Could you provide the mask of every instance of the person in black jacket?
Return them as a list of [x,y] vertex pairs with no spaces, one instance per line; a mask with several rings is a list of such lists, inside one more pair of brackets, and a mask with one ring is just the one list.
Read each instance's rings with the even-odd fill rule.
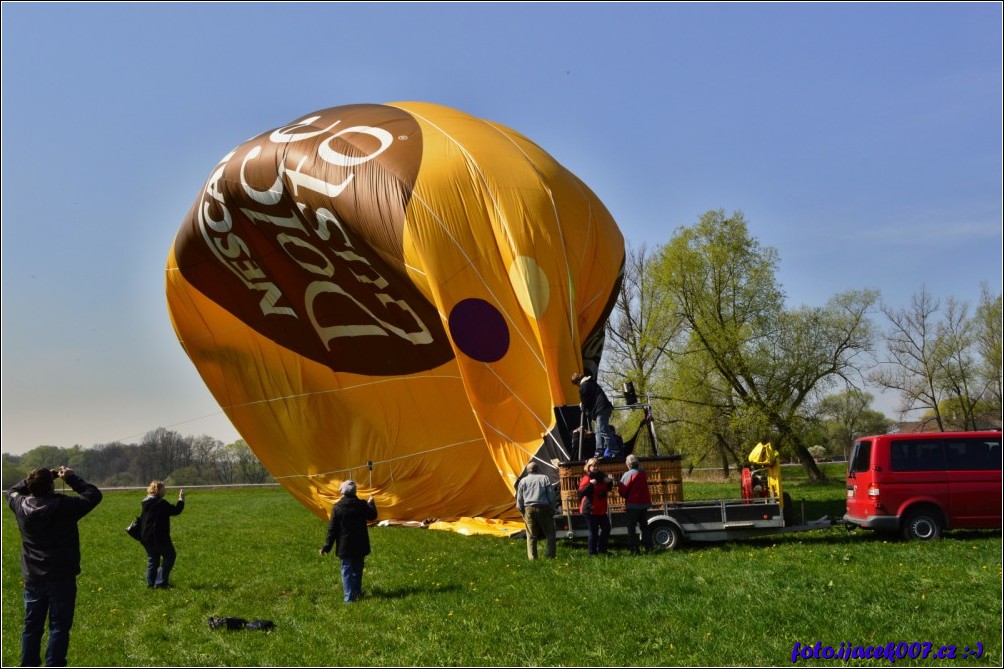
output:
[[147,563],[146,578],[148,587],[165,589],[170,587],[169,578],[176,561],[177,554],[171,538],[170,527],[170,518],[182,513],[185,505],[183,488],[179,490],[177,505],[173,505],[164,499],[165,483],[155,480],[150,483],[147,490],[147,496],[141,503],[141,542],[147,554]]
[[347,604],[363,597],[362,580],[365,557],[370,554],[370,545],[368,533],[368,522],[377,519],[377,509],[372,496],[365,503],[356,497],[357,487],[355,481],[347,480],[342,483],[339,490],[343,497],[332,508],[325,544],[320,550],[320,555],[326,555],[334,544],[336,554],[341,560],[341,566],[344,600]]
[[[41,643],[47,617],[49,626],[49,636],[46,651],[46,666],[66,666],[71,627],[73,622],[77,589],[76,576],[81,572],[78,521],[92,510],[103,498],[98,488],[75,475],[71,469],[61,466],[58,470],[36,469],[6,492],[7,503],[17,518],[22,540],[21,562],[24,585],[25,619],[21,641],[21,666],[41,666]],[[54,478],[61,478],[79,496],[73,497],[55,493]]]
[[608,427],[613,406],[605,393],[592,376],[578,372],[574,372],[570,381],[579,388],[580,407],[587,420],[596,420],[595,432],[596,440],[594,457],[601,458],[607,448],[608,434]]

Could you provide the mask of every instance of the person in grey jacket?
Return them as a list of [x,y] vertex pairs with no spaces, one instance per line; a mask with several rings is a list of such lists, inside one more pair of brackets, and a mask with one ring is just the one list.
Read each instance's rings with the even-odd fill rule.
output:
[[347,479],[340,486],[341,499],[333,506],[326,537],[325,543],[320,550],[320,555],[326,555],[334,545],[336,554],[341,560],[341,568],[344,600],[347,604],[358,600],[363,597],[362,582],[365,558],[371,551],[368,532],[368,522],[376,520],[377,511],[374,499],[370,497],[366,502],[358,499],[356,482]]
[[[41,644],[47,618],[49,627],[49,636],[45,655],[46,666],[66,666],[71,627],[73,623],[77,590],[76,577],[81,572],[78,521],[94,509],[103,497],[98,488],[75,475],[72,470],[62,466],[57,470],[37,468],[6,492],[6,499],[17,520],[21,536],[21,563],[24,586],[25,617],[21,641],[21,666],[41,666]],[[78,495],[73,497],[55,492],[54,481],[60,477]]]
[[545,558],[552,559],[556,558],[556,538],[554,516],[557,505],[557,496],[551,481],[545,474],[539,473],[537,462],[531,461],[526,465],[525,474],[517,483],[516,496],[517,509],[524,518],[526,526],[526,535],[528,559],[532,561],[538,559],[538,540],[542,538],[546,540],[546,549]]

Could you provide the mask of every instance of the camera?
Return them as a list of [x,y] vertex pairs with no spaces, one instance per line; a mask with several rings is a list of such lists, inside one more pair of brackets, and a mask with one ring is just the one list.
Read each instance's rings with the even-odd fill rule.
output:
[[597,482],[602,482],[606,480],[607,475],[605,472],[598,470],[593,470],[589,475],[590,480]]
[[58,470],[54,468],[50,468],[50,474],[53,480],[59,478],[59,472]]

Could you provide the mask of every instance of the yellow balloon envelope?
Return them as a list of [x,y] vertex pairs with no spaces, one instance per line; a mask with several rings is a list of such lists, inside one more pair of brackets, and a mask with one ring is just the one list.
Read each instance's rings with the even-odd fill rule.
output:
[[306,507],[325,518],[343,480],[356,480],[361,496],[376,495],[381,518],[409,520],[476,518],[517,521],[513,485],[531,457],[549,466],[568,455],[555,438],[555,407],[579,402],[571,372],[597,365],[604,325],[614,302],[624,260],[624,240],[608,211],[584,184],[530,140],[507,128],[437,104],[408,103],[346,105],[319,111],[242,143],[217,164],[182,224],[167,261],[166,287],[168,306],[179,340],[225,413],[271,474]]

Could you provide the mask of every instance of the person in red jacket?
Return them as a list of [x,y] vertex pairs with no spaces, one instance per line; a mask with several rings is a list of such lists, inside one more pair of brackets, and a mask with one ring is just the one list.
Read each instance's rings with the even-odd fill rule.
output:
[[598,468],[598,462],[597,458],[591,458],[585,463],[584,474],[577,489],[580,499],[580,511],[586,519],[588,530],[588,541],[587,546],[589,555],[605,554],[611,529],[610,519],[607,513],[608,507],[607,498],[614,481]]
[[640,554],[636,526],[640,526],[642,544],[648,552],[652,549],[652,540],[651,533],[647,520],[647,513],[652,504],[645,470],[641,467],[638,457],[632,454],[626,457],[625,463],[628,468],[618,484],[618,492],[625,501],[629,548],[633,554]]

